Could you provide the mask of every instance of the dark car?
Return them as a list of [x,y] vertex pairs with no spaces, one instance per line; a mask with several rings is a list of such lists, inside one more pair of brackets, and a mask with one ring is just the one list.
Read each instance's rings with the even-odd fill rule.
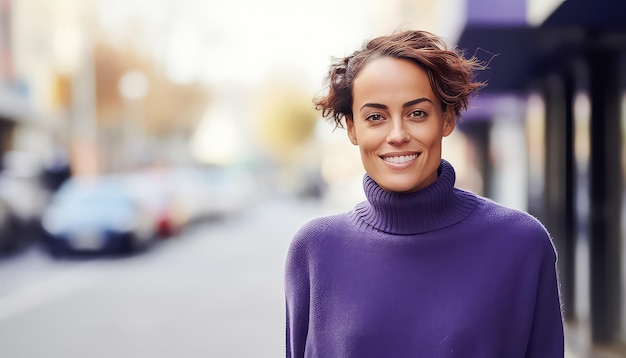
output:
[[1,255],[13,252],[20,245],[20,237],[19,226],[16,218],[12,211],[10,206],[4,199],[0,198],[0,255]]

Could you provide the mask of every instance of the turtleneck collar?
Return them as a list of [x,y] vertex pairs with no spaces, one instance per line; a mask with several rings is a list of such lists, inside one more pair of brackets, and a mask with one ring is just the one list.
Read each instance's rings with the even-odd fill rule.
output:
[[403,235],[418,234],[443,228],[458,223],[467,217],[474,210],[479,200],[474,194],[454,188],[456,176],[454,169],[450,163],[442,159],[438,171],[438,178],[433,184],[417,192],[403,193],[389,192],[380,187],[370,176],[366,174],[363,181],[365,193],[367,200],[357,205],[351,214],[355,219],[360,220],[376,229],[387,233]]

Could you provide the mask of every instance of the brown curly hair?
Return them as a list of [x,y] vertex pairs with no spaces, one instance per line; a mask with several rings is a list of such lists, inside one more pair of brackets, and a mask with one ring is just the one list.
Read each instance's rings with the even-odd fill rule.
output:
[[316,109],[321,111],[323,117],[335,122],[336,127],[343,127],[343,118],[352,119],[353,85],[355,78],[365,65],[376,59],[383,57],[389,57],[409,60],[421,66],[427,73],[430,84],[436,96],[440,99],[444,112],[447,106],[452,107],[454,116],[458,121],[462,110],[468,109],[468,96],[487,84],[474,81],[474,72],[485,68],[475,57],[467,59],[463,57],[463,53],[456,50],[449,50],[441,38],[429,32],[423,31],[405,31],[386,36],[377,37],[365,43],[363,47],[345,58],[335,58],[331,64],[327,78],[328,93],[324,95],[314,98],[313,102]]

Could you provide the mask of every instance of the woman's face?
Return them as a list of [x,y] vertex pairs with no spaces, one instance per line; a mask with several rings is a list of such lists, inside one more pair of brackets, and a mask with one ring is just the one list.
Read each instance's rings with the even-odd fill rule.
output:
[[442,138],[450,134],[455,126],[454,117],[449,109],[443,112],[441,103],[432,90],[425,70],[409,60],[383,57],[368,63],[356,77],[353,84],[353,102],[352,106],[353,118],[346,121],[349,138],[354,145],[358,145],[365,170],[384,190],[396,192],[410,192],[420,190],[433,183],[437,178],[437,171],[441,158]]

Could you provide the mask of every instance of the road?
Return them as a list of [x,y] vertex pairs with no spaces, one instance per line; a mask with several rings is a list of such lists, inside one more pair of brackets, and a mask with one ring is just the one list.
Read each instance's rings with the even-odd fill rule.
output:
[[60,357],[120,358],[129,357],[284,357],[284,313],[283,268],[288,243],[296,229],[307,220],[326,212],[318,203],[279,200],[259,204],[236,218],[202,223],[177,236],[158,243],[145,252],[129,257],[84,257],[54,261],[37,245],[16,256],[0,261],[0,357],[15,358]]
[[[54,261],[37,245],[16,256],[0,260],[0,357],[7,358],[82,358],[247,357],[264,358],[284,356],[284,309],[283,272],[285,256],[290,239],[299,226],[311,218],[345,209],[340,206],[290,200],[272,200],[255,206],[236,218],[202,223],[176,236],[158,243],[143,253],[128,257],[83,257]],[[566,358],[584,357],[567,351]]]

